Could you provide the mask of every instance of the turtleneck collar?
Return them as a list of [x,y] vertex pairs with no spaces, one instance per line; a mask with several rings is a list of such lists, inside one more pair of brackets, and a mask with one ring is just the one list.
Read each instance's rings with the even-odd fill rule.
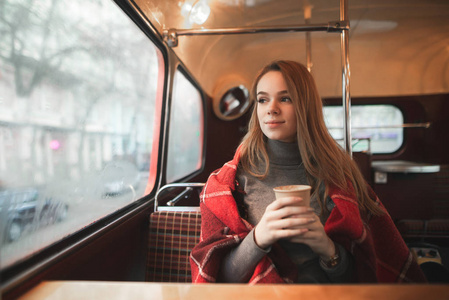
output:
[[275,140],[268,139],[266,144],[267,146],[267,150],[270,161],[270,163],[277,165],[298,165],[302,163],[302,159],[299,150],[297,142],[291,143],[287,143]]

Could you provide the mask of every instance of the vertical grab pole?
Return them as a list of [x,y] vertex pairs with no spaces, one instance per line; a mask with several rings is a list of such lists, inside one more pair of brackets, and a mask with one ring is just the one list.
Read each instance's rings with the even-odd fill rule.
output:
[[[352,158],[352,150],[351,123],[351,110],[350,87],[350,79],[349,56],[349,29],[341,31],[341,53],[342,75],[342,98],[344,114],[344,145],[345,149],[349,154]],[[340,21],[349,21],[348,14],[348,0],[340,0]]]

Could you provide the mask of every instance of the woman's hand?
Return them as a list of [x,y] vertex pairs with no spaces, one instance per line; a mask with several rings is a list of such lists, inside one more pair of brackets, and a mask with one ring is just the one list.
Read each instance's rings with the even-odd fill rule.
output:
[[302,197],[285,197],[276,200],[267,206],[264,214],[255,229],[254,235],[256,244],[263,249],[267,248],[279,240],[284,238],[296,243],[302,243],[307,245],[325,261],[330,257],[335,255],[336,252],[335,245],[325,232],[324,227],[318,217],[310,207],[301,206]]
[[[302,243],[307,245],[324,260],[327,261],[330,257],[335,255],[336,251],[334,242],[329,238],[324,230],[324,225],[320,222],[319,217],[314,214],[314,220],[304,226],[308,230],[291,238],[290,237],[290,241],[297,243]],[[293,217],[304,218],[306,215],[299,214]]]
[[270,246],[280,239],[284,238],[291,239],[302,237],[309,231],[308,227],[312,227],[311,224],[314,224],[317,218],[312,209],[305,206],[300,206],[303,198],[297,197],[286,197],[284,198],[279,198],[266,207],[265,212],[255,229],[254,234],[255,242],[259,247],[264,249]]

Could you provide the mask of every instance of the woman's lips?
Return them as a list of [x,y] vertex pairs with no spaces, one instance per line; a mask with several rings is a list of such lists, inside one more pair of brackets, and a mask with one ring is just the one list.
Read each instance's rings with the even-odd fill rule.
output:
[[267,121],[266,120],[265,125],[270,128],[275,128],[280,126],[285,122],[283,121]]

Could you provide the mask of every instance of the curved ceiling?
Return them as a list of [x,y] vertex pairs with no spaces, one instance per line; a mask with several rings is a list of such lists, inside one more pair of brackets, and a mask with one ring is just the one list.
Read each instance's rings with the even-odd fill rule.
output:
[[[350,46],[349,53],[351,76],[351,96],[378,96],[443,93],[449,93],[449,0],[421,0],[376,0],[349,1],[350,37]],[[172,48],[209,95],[212,95],[218,84],[234,74],[250,83],[257,71],[265,64],[275,59],[292,59],[306,63],[305,32],[295,33],[265,33],[218,36],[179,36],[179,46]],[[211,10],[209,18],[203,25],[192,25],[182,13],[182,4],[196,1],[136,0],[137,4],[161,35],[164,29],[215,28],[258,26],[301,25],[305,23],[304,15],[305,7],[310,6],[312,10],[310,24],[318,24],[339,20],[339,0],[201,0],[207,2]],[[341,95],[341,72],[340,35],[336,33],[312,32],[312,70],[323,98]]]

